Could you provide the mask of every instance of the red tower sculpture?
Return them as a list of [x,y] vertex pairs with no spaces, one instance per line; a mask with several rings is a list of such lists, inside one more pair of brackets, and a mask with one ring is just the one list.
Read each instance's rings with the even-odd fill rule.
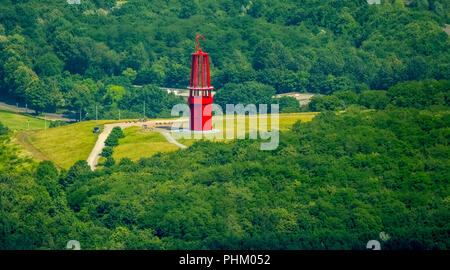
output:
[[200,35],[196,37],[197,43],[197,52],[192,54],[190,85],[188,88],[190,90],[190,94],[188,101],[190,108],[190,129],[193,131],[208,131],[212,130],[212,108],[213,98],[211,94],[212,89],[210,81],[209,62],[209,57],[208,53],[204,53],[199,46],[199,37],[206,39]]

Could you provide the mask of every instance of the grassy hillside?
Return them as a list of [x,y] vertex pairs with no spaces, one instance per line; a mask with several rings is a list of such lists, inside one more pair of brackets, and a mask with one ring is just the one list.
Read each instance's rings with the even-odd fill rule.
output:
[[[307,112],[305,113],[291,113],[279,114],[279,131],[285,131],[291,129],[292,125],[299,121],[304,122],[308,122],[312,120],[318,113],[314,112]],[[217,118],[213,120],[213,128],[217,129],[222,130],[222,136],[226,141],[226,132],[231,129],[227,127],[227,118]],[[191,135],[189,140],[183,135],[174,133],[174,137],[181,143],[187,146],[191,145],[197,140],[195,135]],[[259,118],[258,116],[258,129],[266,130],[270,130],[271,122],[271,118],[269,114],[267,119]],[[220,137],[216,134],[214,135],[205,135],[204,138],[209,140],[216,141],[223,141],[215,138]],[[249,125],[250,121],[249,116],[246,116],[245,121],[245,129],[246,135],[249,131]],[[235,117],[234,122],[234,131],[235,139],[237,136],[238,121]],[[221,124],[223,128],[219,128]]]
[[113,120],[102,120],[100,121],[89,121],[43,130],[32,132],[27,136],[26,135],[25,140],[40,152],[48,159],[52,161],[61,168],[68,169],[78,160],[86,160],[96,142],[98,135],[92,132],[93,129],[96,125],[101,127],[106,123],[116,122]]
[[[170,143],[158,132],[144,132],[138,127],[131,127],[124,129],[125,138],[119,139],[119,146],[115,147],[113,157],[116,161],[120,161],[123,158],[129,158],[134,161],[138,160],[145,157],[150,157],[159,152],[163,153],[178,150],[178,147]],[[295,122],[299,121],[306,122],[313,120],[311,119],[318,113],[294,113],[290,114],[280,114],[279,123],[279,127],[281,131],[289,130]],[[190,146],[199,140],[192,135],[190,139],[183,138],[180,134],[173,133],[173,136],[181,143],[187,146]],[[220,129],[223,131],[223,136],[225,139],[226,125],[226,119],[219,118],[214,121],[215,124],[219,123],[223,120],[223,128]],[[270,131],[270,115],[267,122],[262,121],[260,127],[267,128],[266,124],[268,125]],[[215,141],[222,141],[210,135],[206,135],[202,138],[205,139]],[[246,134],[249,130],[249,120],[247,115],[246,120]],[[235,118],[234,125],[235,135],[236,133],[237,121]]]
[[[149,132],[143,132],[140,127],[130,127],[124,129],[125,138],[119,139],[119,146],[115,147],[113,157],[116,161],[120,161],[123,158],[130,158],[133,162],[145,157],[150,157],[159,152],[163,153],[178,150],[178,147],[168,142],[160,133],[151,131]],[[290,129],[295,122],[300,121],[305,122],[313,120],[311,119],[318,113],[293,113],[291,114],[280,114],[279,126],[281,131]],[[190,146],[199,140],[192,135],[190,139],[181,138],[183,137],[174,133],[173,136],[181,143],[187,146]],[[215,124],[223,120],[223,135],[225,138],[226,126],[226,119],[219,119],[221,118],[215,120]],[[202,138],[214,141],[222,141],[209,135]],[[246,118],[246,134],[249,130],[248,116]],[[267,123],[270,131],[270,117]],[[235,132],[236,133],[237,120],[235,118]],[[99,163],[105,160],[102,158]]]
[[[40,119],[33,117],[5,110],[0,110],[0,122],[7,126],[10,129],[14,130],[39,129],[43,129],[45,124],[45,120]],[[47,128],[49,124],[49,121],[47,121]]]
[[129,158],[134,161],[135,161],[143,157],[149,157],[159,152],[166,152],[173,151],[179,148],[173,144],[169,143],[164,137],[164,136],[157,132],[143,132],[140,127],[130,127],[124,129],[125,137],[119,140],[119,146],[115,147],[114,150],[113,158],[118,161],[123,158]]

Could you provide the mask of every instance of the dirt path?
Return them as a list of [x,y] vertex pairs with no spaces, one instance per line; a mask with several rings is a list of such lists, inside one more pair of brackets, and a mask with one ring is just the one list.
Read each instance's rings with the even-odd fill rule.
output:
[[182,144],[177,141],[176,140],[169,131],[165,129],[155,128],[154,130],[157,132],[161,133],[166,139],[168,142],[173,144],[177,146],[182,149],[184,149],[188,147]]
[[32,156],[40,160],[47,160],[49,159],[45,156],[28,142],[28,136],[32,134],[35,131],[25,131],[17,134],[16,137],[17,141],[28,151],[32,154]]
[[[162,124],[166,125],[170,125],[177,120],[151,120],[153,121],[141,122],[125,122],[121,123],[105,124],[103,131],[98,137],[97,141],[89,156],[87,160],[88,165],[90,166],[91,170],[95,170],[99,160],[100,154],[105,146],[105,142],[114,127],[120,127],[123,129],[128,127],[137,126],[141,127],[142,125],[146,125],[150,127],[155,126]],[[168,130],[159,128],[155,128],[154,131],[159,132],[166,138],[168,142],[176,145],[181,148],[187,148],[186,146],[179,143],[174,139]]]

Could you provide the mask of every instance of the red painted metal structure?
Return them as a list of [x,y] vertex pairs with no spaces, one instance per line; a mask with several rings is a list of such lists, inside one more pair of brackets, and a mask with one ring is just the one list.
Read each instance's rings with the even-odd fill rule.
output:
[[192,53],[191,72],[190,85],[188,88],[190,91],[190,95],[188,99],[191,114],[190,117],[190,129],[193,131],[208,131],[212,130],[212,108],[213,98],[211,94],[212,89],[210,81],[209,62],[209,57],[208,53],[204,53],[199,46],[199,37],[206,39],[200,35],[196,37],[197,43],[197,53]]

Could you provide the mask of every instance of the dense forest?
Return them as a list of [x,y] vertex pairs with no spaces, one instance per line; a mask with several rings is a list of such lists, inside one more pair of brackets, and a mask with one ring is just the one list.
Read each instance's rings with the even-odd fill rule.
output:
[[[184,101],[161,90],[160,86],[185,88],[188,84],[190,55],[195,49],[195,35],[202,34],[201,48],[211,55],[212,84],[216,87],[215,101],[221,105],[229,103],[279,103],[282,112],[315,111],[321,112],[310,122],[298,122],[289,130],[280,132],[280,146],[274,151],[260,151],[260,140],[237,140],[224,142],[198,141],[186,149],[159,154],[133,162],[129,159],[114,160],[111,155],[123,134],[118,128],[110,136],[102,154],[108,164],[92,172],[84,159],[77,162],[68,170],[59,169],[50,161],[35,162],[13,141],[16,133],[0,123],[0,249],[64,249],[68,240],[77,239],[84,249],[365,249],[368,240],[379,239],[383,249],[450,249],[450,73],[450,39],[443,29],[449,22],[449,2],[434,0],[389,1],[382,0],[380,5],[368,5],[365,0],[221,0],[217,1],[165,0],[82,0],[80,5],[54,0],[1,0],[0,5],[0,99],[27,104],[38,112],[82,111],[82,120],[91,119],[97,105],[100,118],[114,119],[120,109],[123,117],[140,117],[144,100],[148,117],[168,117],[173,105]],[[308,105],[300,106],[295,98],[272,99],[273,95],[288,92],[317,93]]]
[[[428,0],[412,0],[407,7],[401,0],[383,1],[381,5],[368,5],[365,0],[289,0],[283,1],[261,0],[256,1],[240,0],[201,1],[181,0],[135,0],[125,1],[103,0],[81,0],[81,4],[69,4],[65,1],[41,0],[2,0],[0,6],[0,98],[25,104],[39,112],[61,109],[82,112],[82,119],[93,119],[96,104],[101,118],[116,118],[120,109],[124,118],[142,116],[142,102],[146,101],[146,111],[149,117],[168,116],[173,105],[184,101],[157,89],[161,86],[186,88],[189,78],[190,55],[195,49],[195,36],[200,33],[207,38],[200,43],[203,50],[211,54],[212,81],[222,102],[227,102],[228,91],[239,91],[240,85],[249,85],[270,90],[256,96],[242,95],[232,100],[233,104],[240,102],[261,103],[271,99],[270,94],[296,91],[329,94],[342,90],[357,92],[365,90],[385,90],[399,82],[429,78],[449,79],[450,43],[447,35],[442,29],[449,21],[450,7],[448,1]],[[145,85],[145,90],[132,85]]]
[[[450,112],[447,105],[440,102],[444,95],[448,101],[450,90],[449,81],[427,81],[428,87],[417,88],[415,94],[437,101],[426,103],[398,103],[410,96],[403,84],[388,89],[388,95],[393,97],[383,109],[372,110],[357,104],[364,94],[356,94],[356,103],[348,106],[345,112],[326,110],[307,123],[296,122],[291,131],[281,133],[280,146],[274,151],[261,151],[257,140],[241,140],[225,143],[199,141],[188,149],[157,155],[134,162],[126,158],[92,173],[85,160],[77,162],[67,171],[58,171],[50,161],[43,161],[37,165],[16,155],[10,144],[0,144],[0,249],[62,249],[69,239],[77,239],[84,249],[364,249],[368,240],[377,239],[381,231],[388,235],[382,249],[450,249],[450,199],[449,170]],[[8,134],[8,129],[0,128],[0,132]],[[6,134],[0,140],[10,140]]]
[[366,90],[358,94],[348,90],[338,91],[330,95],[318,95],[313,97],[307,108],[312,111],[324,111],[331,110],[335,111],[346,110],[349,105],[356,104],[360,105],[369,109],[384,109],[389,105],[394,105],[400,107],[413,107],[419,109],[424,109],[433,105],[439,105],[446,109],[450,106],[450,81],[446,80],[437,81],[428,79],[421,81],[411,81],[400,83],[392,87],[388,91],[378,90]]

